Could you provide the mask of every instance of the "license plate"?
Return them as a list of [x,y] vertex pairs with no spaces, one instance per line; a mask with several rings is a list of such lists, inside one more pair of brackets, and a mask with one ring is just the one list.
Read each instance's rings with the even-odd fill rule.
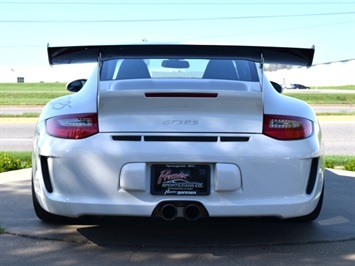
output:
[[156,195],[210,195],[210,165],[180,164],[155,164],[151,166],[151,194]]

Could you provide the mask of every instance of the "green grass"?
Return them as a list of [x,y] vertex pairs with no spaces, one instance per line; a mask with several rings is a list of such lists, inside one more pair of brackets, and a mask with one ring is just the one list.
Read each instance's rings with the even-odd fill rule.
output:
[[22,161],[23,162],[27,162],[31,160],[32,152],[30,151],[18,152],[14,151],[11,151],[7,152],[0,152],[0,154],[6,154],[6,155],[14,157]]
[[0,173],[5,172],[11,170],[17,170],[21,169],[30,168],[32,165],[32,156],[30,151],[26,152],[0,152],[0,156],[1,160],[0,165]]
[[346,85],[344,86],[323,86],[311,87],[311,90],[325,90],[329,89],[334,90],[355,90],[355,85]]
[[2,234],[6,231],[5,230],[1,225],[0,227],[0,234]]
[[66,83],[0,83],[0,105],[44,105],[51,100],[58,97],[70,94],[65,87]]
[[0,105],[44,105],[53,99],[62,96],[70,94],[67,92],[20,92],[16,91],[18,92],[11,92],[1,93],[0,96]]
[[21,114],[0,114],[0,118],[35,118],[39,117],[40,114],[38,113],[23,113]]
[[49,92],[60,91],[65,92],[66,90],[66,83],[0,83],[0,92]]
[[325,157],[326,161],[326,167],[331,168],[343,169],[344,165],[345,165],[351,161],[355,160],[355,156],[347,155],[328,155]]
[[316,115],[323,116],[355,116],[355,112],[351,112],[342,111],[338,112],[324,112],[316,113]]
[[284,93],[284,96],[285,95],[299,99],[304,101],[308,103],[309,104],[354,104],[355,102],[355,94],[349,94],[343,93],[345,94],[327,93],[315,93],[310,92],[306,93]]

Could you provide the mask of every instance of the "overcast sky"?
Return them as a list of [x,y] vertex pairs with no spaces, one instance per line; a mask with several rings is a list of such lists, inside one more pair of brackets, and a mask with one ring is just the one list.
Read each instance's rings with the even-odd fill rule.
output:
[[131,0],[95,0],[63,0],[24,0],[0,1],[0,66],[39,66],[48,65],[46,47],[48,42],[51,46],[139,43],[143,40],[150,42],[177,42],[222,43],[245,45],[308,47],[315,45],[316,49],[314,64],[350,59],[355,59],[355,0],[331,1],[312,0],[308,1],[286,0],[263,1],[197,0]]

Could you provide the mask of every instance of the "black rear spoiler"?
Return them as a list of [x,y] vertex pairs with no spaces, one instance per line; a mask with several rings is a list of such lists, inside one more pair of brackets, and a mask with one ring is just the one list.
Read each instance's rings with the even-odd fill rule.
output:
[[98,60],[105,60],[115,58],[195,58],[218,59],[241,59],[267,63],[272,64],[281,64],[305,66],[311,67],[314,55],[314,47],[310,48],[271,47],[259,46],[241,46],[219,45],[201,45],[179,44],[139,44],[137,45],[114,45],[92,46],[48,47],[48,56],[50,65],[98,62]]

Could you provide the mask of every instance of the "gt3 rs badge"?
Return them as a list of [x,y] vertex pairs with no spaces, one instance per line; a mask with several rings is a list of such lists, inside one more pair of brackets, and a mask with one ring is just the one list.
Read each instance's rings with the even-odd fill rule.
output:
[[163,125],[198,125],[198,120],[165,120],[164,122],[163,120]]

